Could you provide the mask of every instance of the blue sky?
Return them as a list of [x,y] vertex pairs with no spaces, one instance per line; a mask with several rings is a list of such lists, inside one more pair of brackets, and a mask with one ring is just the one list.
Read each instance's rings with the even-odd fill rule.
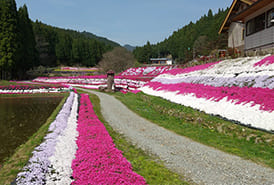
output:
[[218,8],[225,8],[230,6],[233,0],[16,0],[18,8],[24,4],[27,5],[30,17],[34,21],[37,19],[42,22],[53,26],[81,31],[87,31],[117,42],[122,45],[127,44],[135,46],[142,46],[148,41],[154,44],[163,40],[171,35],[175,31],[186,25],[191,21],[196,22],[202,15],[207,14],[208,10],[212,9],[214,13],[218,11]]

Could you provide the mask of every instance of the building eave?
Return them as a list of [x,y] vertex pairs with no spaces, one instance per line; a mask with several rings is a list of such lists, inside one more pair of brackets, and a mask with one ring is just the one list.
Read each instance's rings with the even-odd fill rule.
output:
[[[238,1],[238,0],[233,0],[233,1],[225,18],[219,30],[218,34],[220,34],[224,31],[227,30],[228,26],[225,26],[227,23],[236,4]],[[254,3],[253,1],[249,0],[240,0],[241,2],[245,3],[250,6]]]
[[253,4],[253,2],[249,0],[240,0],[243,2],[249,5],[249,6]]
[[228,20],[233,9],[237,2],[237,0],[233,0],[232,5],[231,5],[229,10],[225,18],[225,19],[222,24],[220,28],[218,33],[221,34],[222,33],[225,26]]
[[258,1],[249,7],[245,10],[236,15],[232,18],[232,21],[240,21],[244,22],[245,17],[246,17],[250,15],[256,11],[264,7],[273,2],[273,0],[260,0]]

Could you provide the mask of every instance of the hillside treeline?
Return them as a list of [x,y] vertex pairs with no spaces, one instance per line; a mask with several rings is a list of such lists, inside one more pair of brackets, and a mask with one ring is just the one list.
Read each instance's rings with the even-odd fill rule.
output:
[[174,31],[172,35],[163,41],[153,45],[148,41],[145,45],[141,47],[137,47],[134,51],[135,58],[140,62],[149,62],[149,58],[160,57],[166,57],[171,55],[173,59],[180,63],[184,63],[193,59],[193,57],[196,57],[200,55],[208,55],[212,50],[217,49],[222,49],[227,47],[227,35],[223,34],[219,35],[218,32],[221,25],[225,17],[228,10],[219,9],[218,14],[217,12],[214,16],[212,10],[209,10],[207,15],[202,16],[196,23],[191,22],[187,25],[180,29],[176,31]]
[[46,25],[38,21],[32,22],[29,18],[28,11],[26,5],[17,9],[15,0],[0,0],[0,75],[0,79],[23,79],[27,77],[26,73],[28,70],[41,65],[49,67],[55,66],[63,64],[63,65],[94,66],[100,61],[104,53],[119,45],[102,37],[98,37],[93,34],[86,32],[80,32],[62,29]]
[[65,65],[74,66],[95,66],[101,60],[103,53],[107,52],[113,48],[113,46],[106,43],[93,38],[87,37],[86,32],[82,33],[71,30],[67,30],[54,27],[44,24],[38,21],[33,24],[33,28],[36,40],[37,45],[36,47],[39,53],[40,57],[40,61],[41,65],[46,66],[56,66],[61,64]]

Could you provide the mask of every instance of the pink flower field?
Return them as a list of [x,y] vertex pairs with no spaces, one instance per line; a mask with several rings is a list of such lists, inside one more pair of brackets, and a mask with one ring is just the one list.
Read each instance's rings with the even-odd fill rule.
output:
[[[231,59],[196,66],[187,68],[178,68],[178,66],[167,66],[130,68],[114,77],[115,87],[120,88],[122,93],[126,93],[130,92],[137,93],[140,91],[151,95],[160,96],[174,102],[189,106],[207,113],[221,116],[241,123],[245,125],[271,131],[274,130],[273,125],[274,119],[273,112],[274,66],[274,56],[269,55],[267,56],[247,57],[243,58]],[[40,82],[74,86],[75,87],[82,87],[92,89],[97,89],[101,86],[106,88],[106,75],[98,76],[59,77],[45,78],[38,78],[33,81]]]
[[78,123],[78,129],[79,135],[77,141],[78,151],[77,149],[76,157],[73,161],[72,165],[73,173],[72,175],[75,180],[72,184],[80,184],[78,185],[87,184],[146,184],[145,179],[139,175],[132,171],[132,167],[130,163],[123,157],[122,152],[115,148],[115,146],[112,140],[104,126],[99,120],[95,114],[93,110],[92,105],[89,99],[88,95],[82,94],[81,96],[79,112]]
[[141,185],[146,183],[145,179],[141,176],[134,172],[130,163],[115,146],[112,139],[104,126],[97,117],[87,94],[82,94],[79,101],[77,93],[71,92],[69,97],[54,121],[50,124],[49,132],[45,137],[43,142],[33,151],[33,156],[30,158],[28,163],[17,176],[16,180],[16,184],[20,185],[31,184],[73,184],[77,185],[94,184],[136,184]]
[[274,130],[274,60],[274,56],[265,56],[263,57],[248,57],[222,61],[184,69],[177,69],[171,70],[156,77],[148,83],[145,84],[141,89],[144,93],[164,98],[176,103],[191,107],[210,114],[219,115],[225,118],[236,121],[248,126],[273,132]]
[[[142,86],[158,75],[178,67],[176,66],[160,66],[156,67],[148,67],[130,68],[123,72],[115,76],[114,82],[116,87],[124,89],[123,90],[123,92],[134,91]],[[80,87],[90,89],[99,89],[100,85],[102,87],[106,87],[107,85],[107,76],[105,75],[99,75],[95,76],[81,76],[59,77],[39,77],[33,80],[33,82],[45,83],[54,84],[58,84],[69,85],[75,87]]]
[[[76,90],[71,86],[92,87],[97,88],[106,83],[105,76],[82,76],[78,77],[72,77],[36,78],[36,82],[56,84],[56,87],[48,86],[35,87],[30,85],[0,86],[0,93],[71,92],[61,110],[49,127],[49,131],[41,144],[34,149],[33,154],[28,163],[17,176],[16,184],[72,184],[76,185],[91,184],[146,184],[146,179],[134,172],[130,163],[123,155],[122,151],[117,149],[104,125],[98,118],[93,110],[93,106],[87,94],[81,94],[80,99]],[[183,69],[163,68],[130,68],[115,78],[116,87],[121,87],[124,94],[130,91],[134,93],[142,92],[151,95],[160,97],[181,105],[190,107],[209,114],[220,116],[246,126],[263,130],[274,133],[274,56],[266,56],[262,57],[248,57],[221,61]],[[149,79],[154,75],[153,80]]]

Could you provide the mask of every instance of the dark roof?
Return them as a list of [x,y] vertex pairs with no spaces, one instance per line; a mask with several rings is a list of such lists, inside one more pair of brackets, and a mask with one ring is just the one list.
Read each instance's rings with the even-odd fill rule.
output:
[[150,58],[151,61],[156,60],[154,61],[165,60],[172,60],[168,58]]
[[233,13],[232,13],[235,8],[237,8],[237,6],[236,5],[240,3],[244,3],[249,6],[250,6],[256,2],[260,0],[233,0],[233,1],[225,18],[225,19],[222,24],[220,28],[218,34],[219,32],[219,34],[228,29],[229,26],[231,22],[229,21],[231,21],[231,17],[233,17]]
[[244,18],[248,16],[258,10],[270,4],[271,3],[273,3],[273,0],[258,0],[256,3],[252,4],[253,5],[249,7],[243,11],[234,16],[232,20],[235,21],[244,21]]

